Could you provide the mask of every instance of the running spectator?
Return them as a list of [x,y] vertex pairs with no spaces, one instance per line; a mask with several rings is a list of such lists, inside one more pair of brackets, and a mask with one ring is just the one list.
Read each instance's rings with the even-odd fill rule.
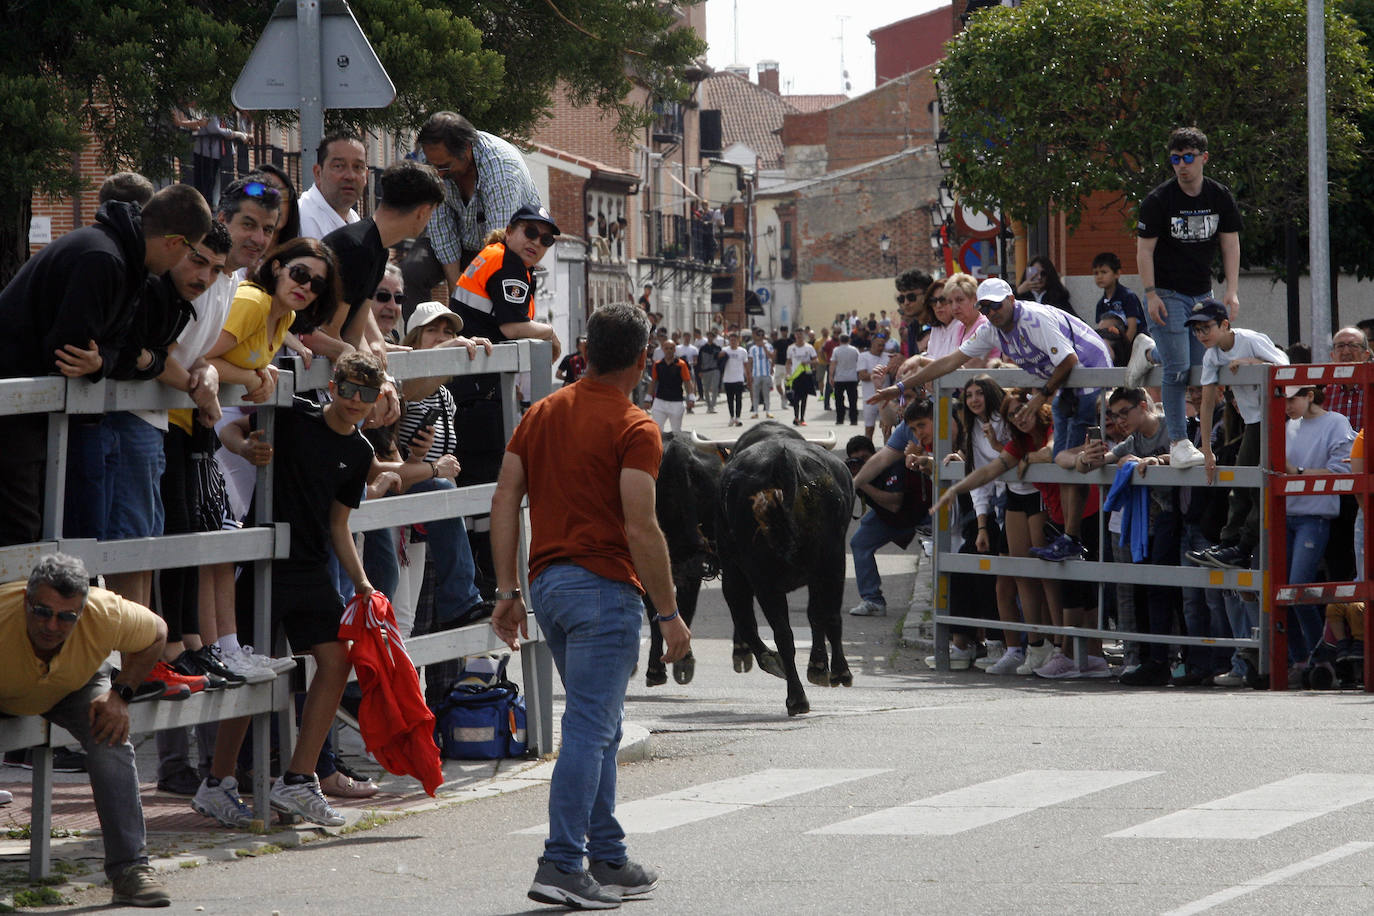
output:
[[417,146],[445,183],[445,202],[433,214],[427,233],[448,282],[450,296],[459,297],[459,278],[482,249],[490,244],[489,234],[516,223],[516,213],[523,209],[540,210],[540,197],[521,154],[513,145],[492,134],[477,130],[467,119],[451,111],[440,111],[430,116],[417,132]]
[[362,137],[352,130],[338,130],[323,136],[316,150],[316,162],[312,167],[314,184],[299,196],[297,204],[300,218],[299,231],[303,238],[322,239],[330,233],[360,219],[359,214],[353,209],[364,193],[368,176],[367,153]]
[[816,391],[814,368],[817,357],[816,350],[806,339],[805,330],[799,329],[794,332],[794,342],[787,347],[786,372],[789,396],[794,412],[794,425],[801,426],[806,425],[805,419],[806,403],[809,396]]
[[650,387],[646,400],[650,402],[650,414],[661,431],[666,431],[666,426],[670,423],[674,433],[681,433],[686,398],[695,394],[690,369],[685,361],[676,355],[676,345],[670,336],[663,344],[663,358],[652,366]]
[[831,377],[833,381],[835,400],[836,425],[843,425],[846,414],[846,400],[848,403],[848,413],[850,425],[857,425],[859,416],[858,399],[859,378],[858,371],[860,352],[850,343],[850,336],[846,333],[842,333],[837,336],[837,345],[833,350],[831,356]]
[[[56,371],[70,378],[153,377],[161,372],[154,353],[143,347],[125,347],[148,275],[159,276],[179,263],[209,229],[210,212],[202,196],[189,185],[177,184],[159,191],[140,212],[137,206],[115,201],[102,205],[94,224],[65,234],[29,259],[0,293],[0,321],[6,329],[0,348],[3,377],[40,377]],[[37,541],[41,535],[48,415],[35,413],[0,417],[0,435],[8,445],[0,453],[0,546]],[[70,416],[69,428],[98,434],[79,437],[82,442],[100,441],[98,416]],[[82,446],[75,436],[69,447],[69,456],[81,455]],[[90,498],[103,504],[104,494],[92,494]]]
[[742,404],[748,366],[748,352],[740,346],[740,336],[738,331],[731,331],[727,337],[728,345],[720,354],[723,367],[722,376],[729,416],[729,426],[742,426]]
[[713,327],[706,331],[704,343],[698,345],[698,388],[706,404],[706,413],[711,414],[716,413],[716,406],[721,386],[721,354],[723,349],[717,341],[717,333]]

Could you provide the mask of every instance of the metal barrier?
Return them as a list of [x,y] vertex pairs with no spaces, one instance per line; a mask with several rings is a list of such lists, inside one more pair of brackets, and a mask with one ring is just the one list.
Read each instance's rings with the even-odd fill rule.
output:
[[[1287,613],[1278,610],[1293,605],[1363,602],[1366,643],[1374,617],[1374,587],[1368,580],[1288,585],[1287,516],[1287,497],[1299,495],[1351,495],[1363,501],[1374,488],[1369,473],[1287,475],[1286,396],[1285,387],[1295,385],[1359,385],[1364,391],[1362,429],[1374,428],[1374,363],[1358,364],[1323,364],[1274,367],[1269,370],[1267,415],[1269,427],[1266,446],[1271,459],[1264,464],[1272,482],[1267,491],[1269,555],[1276,559],[1264,598],[1268,607],[1271,684],[1275,690],[1288,688],[1288,662]],[[1374,656],[1366,651],[1363,666],[1364,692],[1374,692]],[[1363,520],[1366,527],[1364,569],[1374,568],[1371,559],[1374,542],[1368,535],[1370,517],[1366,510]]]
[[[254,507],[259,524],[239,530],[110,541],[61,537],[67,451],[67,422],[49,422],[42,541],[0,549],[0,582],[26,578],[40,556],[58,550],[80,557],[95,575],[236,562],[256,563],[254,645],[271,646],[270,561],[287,556],[290,525],[271,523],[272,466],[259,470]],[[265,820],[270,815],[269,796],[270,713],[290,711],[292,689],[286,676],[271,681],[194,697],[177,704],[151,702],[131,707],[132,732],[149,732],[248,715],[253,716],[255,814]],[[96,382],[52,378],[0,380],[0,415],[45,413],[64,421],[67,414],[96,414],[119,410],[191,407],[189,396],[156,382]],[[499,373],[507,439],[520,418],[515,376],[529,372],[532,401],[551,392],[550,371],[540,371],[551,365],[551,344],[524,340],[500,345],[469,360],[465,350],[448,348],[390,354],[388,371],[399,379],[440,376]],[[39,716],[0,719],[0,750],[33,748],[33,791],[29,873],[36,879],[50,870],[52,755],[49,724]],[[357,531],[489,512],[493,483],[449,491],[398,496],[364,502],[351,516],[350,527]],[[528,711],[529,747],[539,754],[552,749],[552,657],[531,614],[528,639],[520,654]],[[485,621],[467,627],[406,640],[413,662],[421,665],[504,648]],[[260,425],[270,440],[274,407],[289,407],[295,393],[326,387],[331,369],[322,358],[305,371],[297,358],[295,371],[282,371],[272,402],[260,406]],[[528,596],[527,563],[528,528],[523,514],[519,564],[523,592]],[[241,404],[242,386],[222,386],[221,403]],[[290,746],[292,715],[282,715],[284,747]]]
[[[1135,642],[1193,646],[1248,648],[1258,649],[1262,673],[1268,670],[1268,604],[1262,602],[1260,626],[1251,638],[1221,638],[1130,632],[1107,628],[1101,593],[1110,584],[1159,584],[1161,573],[1167,574],[1170,586],[1254,592],[1261,596],[1267,592],[1268,544],[1261,538],[1254,569],[1242,570],[1095,561],[1048,562],[1040,559],[953,553],[949,511],[944,509],[934,523],[934,595],[935,655],[937,670],[949,670],[950,625],[1066,636],[1076,639],[1121,639]],[[1091,628],[1012,622],[968,616],[949,608],[949,573],[958,573],[1096,582],[1098,586],[1098,626]],[[1040,388],[1044,380],[1020,369],[960,370],[938,379],[936,386],[935,484],[937,492],[966,475],[963,462],[942,463],[952,451],[953,422],[949,392],[960,391],[974,378],[987,374],[1004,388]],[[1023,479],[1028,482],[1111,486],[1118,468],[1112,465],[1086,473],[1043,464],[1031,465]],[[1125,383],[1125,369],[1073,369],[1064,387],[1102,389],[1106,392]],[[1163,466],[1150,468],[1148,486],[1207,487],[1203,467],[1178,469]],[[1259,467],[1217,467],[1217,485],[1266,488],[1264,444]],[[1227,377],[1228,384],[1268,384],[1267,366],[1245,366]],[[1105,513],[1097,513],[1100,547],[1110,544]],[[1148,387],[1160,385],[1162,371],[1155,367],[1145,382]],[[1262,421],[1262,443],[1268,443],[1268,414]],[[1104,425],[1105,397],[1099,407],[1099,425]],[[1200,369],[1193,368],[1190,384],[1198,384]],[[1016,480],[1014,469],[997,479]],[[1267,517],[1262,517],[1262,529],[1269,524]]]

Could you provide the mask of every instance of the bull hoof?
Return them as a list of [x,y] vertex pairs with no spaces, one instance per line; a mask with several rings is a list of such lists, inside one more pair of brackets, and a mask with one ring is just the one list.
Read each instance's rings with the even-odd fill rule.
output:
[[769,650],[765,650],[757,654],[757,659],[760,667],[764,672],[781,679],[786,679],[786,673],[783,667],[780,657],[777,652]]
[[746,673],[752,670],[753,666],[753,653],[747,648],[737,647],[733,650],[732,657],[733,668],[736,673]]
[[646,668],[646,675],[645,682],[647,687],[653,687],[662,685],[667,682],[667,669],[660,665],[651,665]]
[[810,707],[809,702],[804,695],[801,698],[795,701],[791,699],[787,700],[786,705],[787,711],[789,716],[793,716],[810,713]]
[[692,680],[694,675],[695,663],[694,657],[690,653],[681,660],[673,663],[672,667],[674,680],[680,685],[688,685]]
[[823,664],[809,664],[807,671],[807,678],[810,683],[817,686],[826,687],[832,686],[832,682],[829,674],[828,668]]
[[840,672],[831,674],[829,681],[829,687],[835,687],[839,686],[848,687],[852,687],[853,683],[853,677],[851,671],[847,670]]

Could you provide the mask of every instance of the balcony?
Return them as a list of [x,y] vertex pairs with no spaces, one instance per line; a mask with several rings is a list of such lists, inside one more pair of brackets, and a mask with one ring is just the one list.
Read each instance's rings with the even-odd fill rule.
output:
[[683,138],[684,128],[684,108],[680,103],[665,101],[657,101],[653,103],[654,120],[652,126],[652,138],[654,143],[667,144],[680,144]]
[[644,214],[645,226],[643,256],[665,261],[682,261],[708,264],[716,260],[718,252],[713,226],[709,220],[696,219],[660,211],[651,211]]

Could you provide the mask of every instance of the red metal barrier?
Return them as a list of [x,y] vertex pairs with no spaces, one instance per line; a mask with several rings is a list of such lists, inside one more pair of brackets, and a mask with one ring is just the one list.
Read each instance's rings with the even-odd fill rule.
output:
[[[1288,686],[1288,615],[1282,609],[1295,604],[1324,604],[1364,601],[1365,643],[1374,635],[1371,623],[1374,618],[1374,588],[1369,581],[1289,585],[1288,570],[1286,497],[1302,495],[1353,495],[1365,506],[1364,568],[1367,576],[1374,567],[1374,538],[1369,537],[1371,521],[1366,495],[1374,490],[1368,470],[1362,474],[1336,474],[1307,469],[1304,475],[1287,474],[1286,452],[1286,386],[1334,385],[1358,385],[1364,390],[1362,429],[1374,430],[1374,363],[1356,364],[1320,364],[1271,367],[1269,390],[1269,435],[1266,470],[1269,482],[1265,489],[1265,526],[1269,540],[1268,556],[1271,569],[1265,571],[1264,599],[1270,628],[1270,688],[1284,691]],[[1364,655],[1364,692],[1374,692],[1374,654],[1366,648]]]

